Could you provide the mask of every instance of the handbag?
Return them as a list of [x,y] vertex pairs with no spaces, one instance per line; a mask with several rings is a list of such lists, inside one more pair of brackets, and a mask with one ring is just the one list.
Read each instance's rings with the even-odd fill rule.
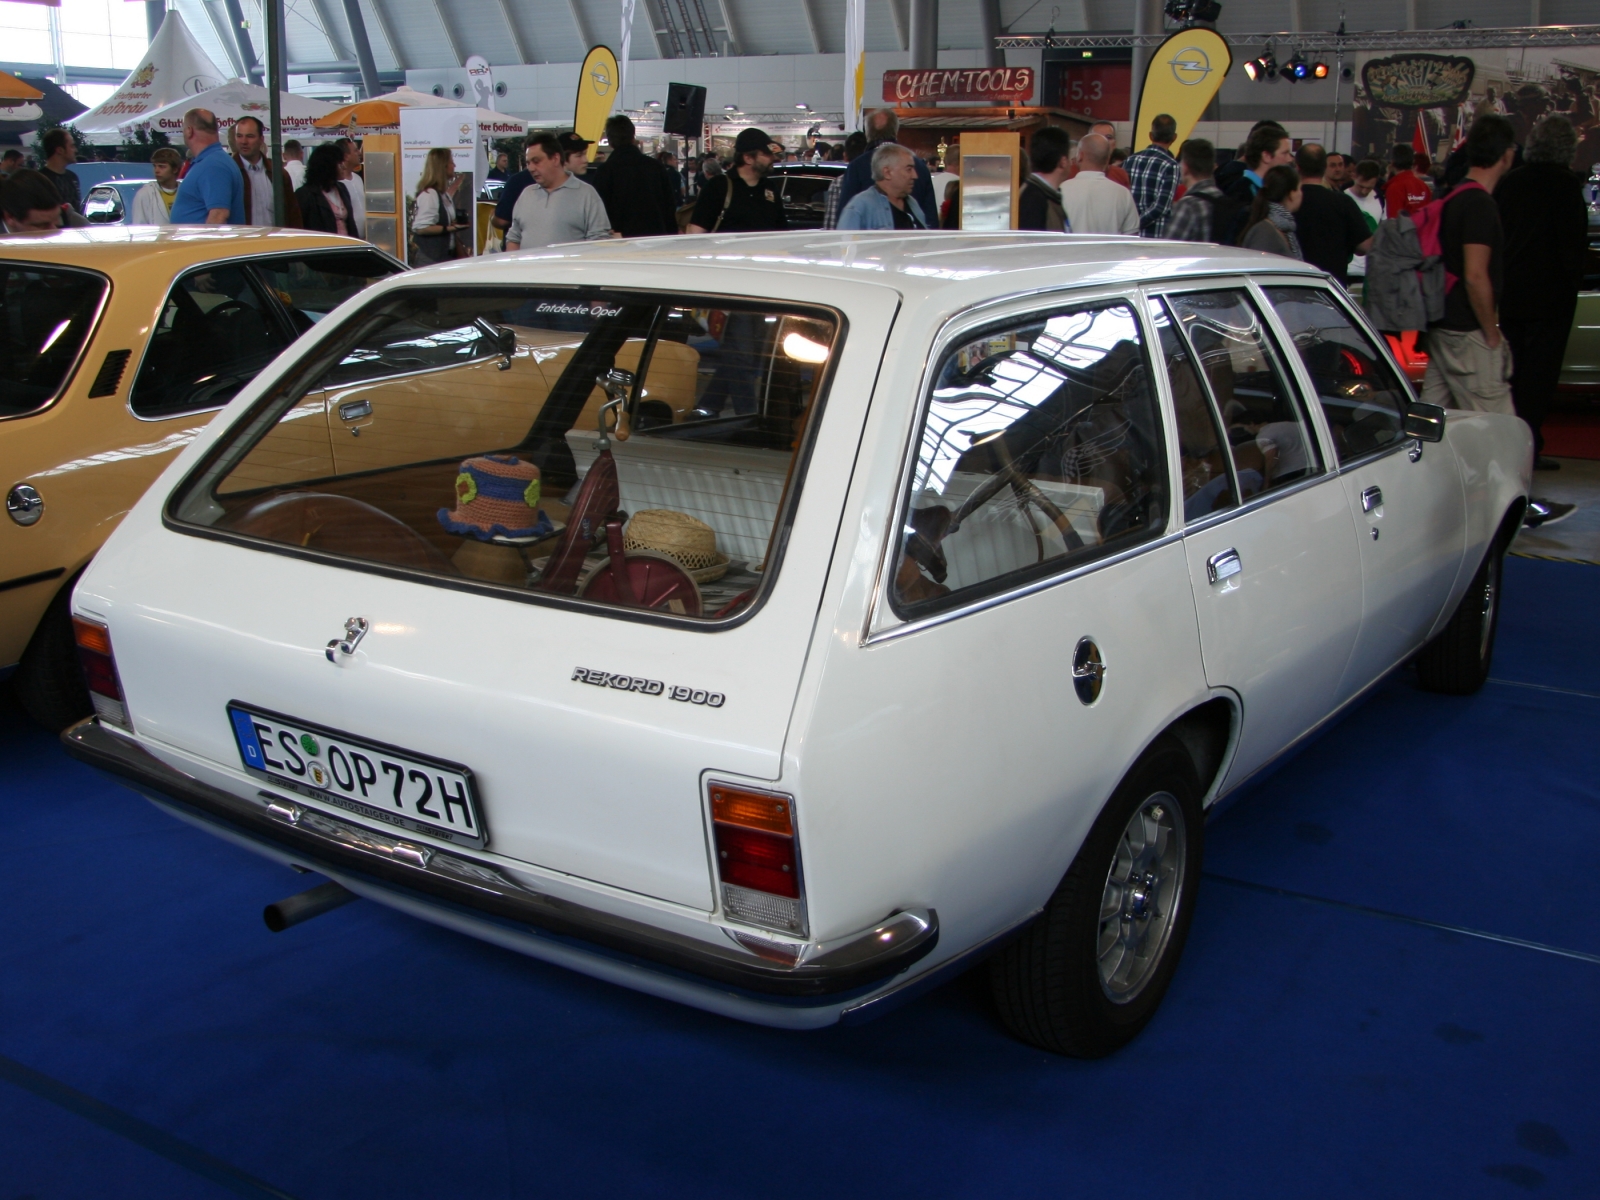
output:
[[[442,232],[435,234],[412,233],[413,261],[425,265],[446,261],[453,256],[454,233]],[[430,188],[439,199],[440,224],[448,226],[448,210],[445,205],[444,198],[437,190]]]

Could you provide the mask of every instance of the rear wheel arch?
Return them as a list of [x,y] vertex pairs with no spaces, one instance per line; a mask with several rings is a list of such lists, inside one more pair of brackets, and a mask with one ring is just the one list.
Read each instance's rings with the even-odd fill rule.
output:
[[1152,746],[1168,736],[1181,746],[1190,757],[1206,804],[1213,800],[1224,776],[1239,727],[1239,709],[1235,699],[1226,695],[1215,695],[1176,718],[1151,741]]

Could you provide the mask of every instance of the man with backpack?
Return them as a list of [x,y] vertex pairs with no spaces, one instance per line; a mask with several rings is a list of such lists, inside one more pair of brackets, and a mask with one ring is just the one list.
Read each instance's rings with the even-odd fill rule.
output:
[[1484,115],[1474,122],[1465,141],[1469,170],[1462,184],[1435,204],[1417,214],[1424,256],[1431,250],[1427,233],[1436,218],[1439,250],[1445,275],[1443,316],[1429,322],[1427,344],[1430,359],[1421,398],[1427,402],[1455,408],[1515,414],[1510,390],[1511,356],[1499,325],[1498,305],[1504,274],[1504,235],[1492,191],[1510,168],[1516,150],[1513,125],[1502,115]]
[[1240,216],[1240,208],[1237,201],[1223,194],[1215,182],[1215,152],[1212,142],[1202,138],[1191,138],[1184,142],[1179,153],[1180,179],[1185,189],[1184,195],[1173,206],[1164,235],[1167,239],[1195,242],[1216,242],[1218,231],[1226,233]]

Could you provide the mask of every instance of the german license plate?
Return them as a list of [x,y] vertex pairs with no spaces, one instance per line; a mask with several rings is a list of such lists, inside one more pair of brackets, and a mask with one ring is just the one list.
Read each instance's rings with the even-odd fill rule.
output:
[[463,766],[350,735],[300,720],[233,702],[226,707],[245,770],[252,775],[375,822],[422,833],[460,845],[481,849],[488,839],[480,817],[472,773]]

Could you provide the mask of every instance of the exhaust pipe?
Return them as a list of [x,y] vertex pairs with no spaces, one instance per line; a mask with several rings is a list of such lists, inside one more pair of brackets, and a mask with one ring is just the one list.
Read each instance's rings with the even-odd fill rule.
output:
[[359,897],[336,882],[331,881],[267,906],[262,915],[268,929],[276,933],[332,910]]

